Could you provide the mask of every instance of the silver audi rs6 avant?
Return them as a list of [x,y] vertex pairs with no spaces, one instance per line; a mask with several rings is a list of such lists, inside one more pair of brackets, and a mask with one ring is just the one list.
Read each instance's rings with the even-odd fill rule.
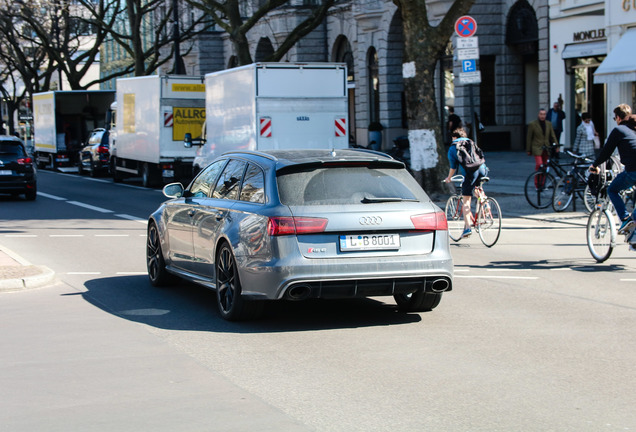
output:
[[349,298],[375,296],[392,296],[402,311],[430,311],[438,305],[443,292],[452,290],[453,267],[445,214],[431,200],[405,168],[404,164],[384,154],[365,150],[298,150],[225,153],[202,170],[186,189],[179,182],[164,186],[164,194],[171,199],[162,204],[149,218],[147,242],[147,264],[150,281],[155,286],[175,284],[174,275],[216,290],[220,315],[229,321],[258,318],[267,300],[301,300],[313,298]]

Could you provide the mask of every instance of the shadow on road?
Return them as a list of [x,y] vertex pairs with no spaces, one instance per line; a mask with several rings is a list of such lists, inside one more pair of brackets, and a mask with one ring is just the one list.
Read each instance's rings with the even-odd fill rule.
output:
[[547,270],[570,269],[574,271],[585,272],[610,272],[632,271],[631,269],[623,265],[615,264],[598,264],[582,265],[575,261],[563,259],[547,259],[536,261],[493,261],[483,265],[470,265],[471,268],[518,270]]
[[164,329],[177,330],[245,333],[261,333],[321,330],[405,324],[422,321],[420,315],[399,312],[394,304],[387,304],[375,299],[319,300],[310,300],[299,302],[280,301],[269,302],[264,317],[257,321],[236,323],[223,320],[218,314],[216,305],[215,292],[199,286],[185,282],[181,285],[164,288],[156,288],[150,285],[146,275],[112,277],[89,280],[84,284],[88,291],[82,294],[87,301],[101,309],[125,319]]

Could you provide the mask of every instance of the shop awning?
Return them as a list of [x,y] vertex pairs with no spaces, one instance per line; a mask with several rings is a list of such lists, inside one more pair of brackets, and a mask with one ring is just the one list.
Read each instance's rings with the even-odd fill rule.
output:
[[566,45],[562,53],[562,59],[578,58],[593,57],[605,55],[607,52],[607,45],[605,40],[597,41],[585,43],[572,44]]
[[603,61],[594,74],[594,84],[631,81],[636,81],[636,56],[634,56],[634,47],[636,47],[636,28],[630,28],[621,37],[619,41]]

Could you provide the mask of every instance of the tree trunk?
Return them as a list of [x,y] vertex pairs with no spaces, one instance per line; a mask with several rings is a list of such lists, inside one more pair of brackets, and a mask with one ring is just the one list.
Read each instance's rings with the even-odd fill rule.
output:
[[404,55],[403,74],[411,156],[411,168],[417,173],[423,187],[429,193],[447,192],[441,180],[447,175],[448,165],[436,100],[435,73],[437,62],[441,59],[453,33],[456,19],[468,12],[475,0],[455,0],[446,15],[436,27],[431,26],[428,19],[426,0],[394,0],[402,12],[404,40]]

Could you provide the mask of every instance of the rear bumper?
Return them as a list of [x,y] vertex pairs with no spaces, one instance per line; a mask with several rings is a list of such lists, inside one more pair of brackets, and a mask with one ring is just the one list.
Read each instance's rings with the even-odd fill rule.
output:
[[264,262],[237,256],[240,278],[244,297],[255,299],[274,300],[286,298],[297,300],[308,298],[351,298],[414,293],[422,290],[433,292],[433,282],[443,279],[446,285],[438,283],[434,292],[448,291],[452,290],[453,280],[453,262],[449,249],[443,246],[444,241],[440,239],[433,252],[429,254],[378,258],[379,257],[343,259],[310,259],[298,254],[289,254],[283,259]]
[[24,179],[26,178],[16,178],[15,177],[8,179],[4,179],[0,178],[0,193],[10,193],[23,192],[29,189],[35,188],[36,184],[36,180],[33,178]]

